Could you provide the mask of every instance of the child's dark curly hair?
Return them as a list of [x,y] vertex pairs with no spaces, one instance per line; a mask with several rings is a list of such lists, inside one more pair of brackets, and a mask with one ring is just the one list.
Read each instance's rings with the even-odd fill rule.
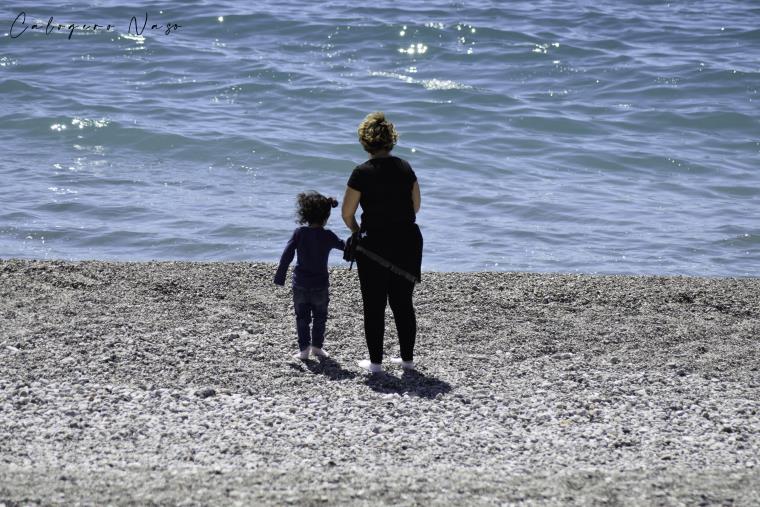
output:
[[297,212],[299,224],[324,224],[330,216],[331,208],[337,207],[338,203],[336,199],[324,196],[314,191],[299,193],[297,199],[298,208]]

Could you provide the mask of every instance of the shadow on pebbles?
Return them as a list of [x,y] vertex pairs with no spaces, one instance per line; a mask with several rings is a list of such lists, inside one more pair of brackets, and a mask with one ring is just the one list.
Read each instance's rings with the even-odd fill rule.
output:
[[[760,280],[511,273],[425,273],[415,296],[418,320],[417,372],[405,373],[388,363],[384,374],[366,375],[355,363],[366,356],[357,272],[332,268],[330,313],[325,346],[330,359],[299,361],[290,357],[297,348],[290,290],[272,285],[274,265],[250,263],[127,263],[0,260],[0,505],[53,504],[295,504],[494,505],[506,503],[547,504],[753,504],[760,496],[760,355]],[[399,353],[391,314],[387,314],[386,358]]]

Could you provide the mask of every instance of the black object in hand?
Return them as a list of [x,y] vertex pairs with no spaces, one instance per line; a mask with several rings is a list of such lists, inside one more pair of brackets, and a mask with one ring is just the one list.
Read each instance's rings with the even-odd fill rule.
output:
[[356,250],[359,243],[360,237],[360,232],[355,232],[347,239],[345,243],[345,247],[343,253],[343,259],[351,263],[349,269],[351,269],[356,256]]

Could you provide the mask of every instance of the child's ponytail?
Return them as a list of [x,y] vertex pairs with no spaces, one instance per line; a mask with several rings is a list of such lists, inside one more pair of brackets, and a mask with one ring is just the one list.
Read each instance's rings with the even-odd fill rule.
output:
[[327,197],[314,191],[299,193],[297,199],[297,221],[302,224],[322,224],[330,217],[330,209],[338,206],[338,201],[331,197]]

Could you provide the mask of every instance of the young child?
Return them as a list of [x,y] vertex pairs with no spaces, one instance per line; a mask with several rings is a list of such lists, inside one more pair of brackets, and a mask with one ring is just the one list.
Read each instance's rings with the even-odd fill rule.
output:
[[333,198],[324,196],[316,192],[305,192],[297,195],[298,211],[298,222],[303,225],[295,229],[284,250],[274,280],[277,285],[284,285],[288,267],[297,251],[297,261],[293,274],[292,286],[298,336],[299,350],[293,357],[303,360],[308,359],[310,352],[316,356],[329,357],[323,349],[325,328],[329,298],[329,279],[327,267],[328,256],[332,249],[344,249],[344,241],[340,239],[331,231],[324,228],[332,208],[337,206],[338,202]]

